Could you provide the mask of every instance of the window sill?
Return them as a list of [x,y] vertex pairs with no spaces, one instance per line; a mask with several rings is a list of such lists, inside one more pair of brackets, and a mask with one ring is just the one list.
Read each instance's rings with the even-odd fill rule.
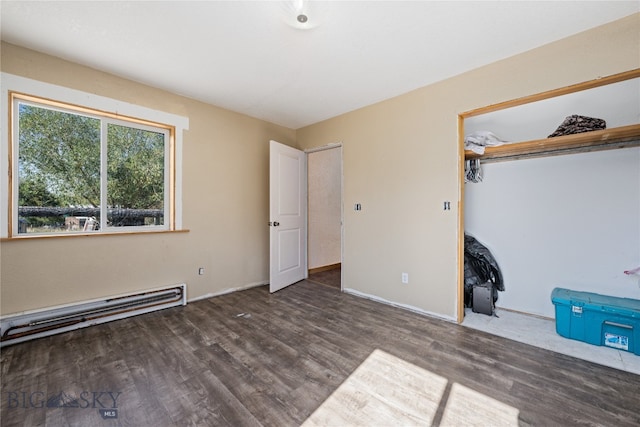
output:
[[126,236],[137,235],[164,234],[171,233],[187,233],[191,230],[185,229],[179,230],[168,230],[150,231],[120,232],[87,233],[65,234],[35,235],[23,235],[8,237],[4,237],[0,239],[0,242],[50,239],[73,238],[100,237]]

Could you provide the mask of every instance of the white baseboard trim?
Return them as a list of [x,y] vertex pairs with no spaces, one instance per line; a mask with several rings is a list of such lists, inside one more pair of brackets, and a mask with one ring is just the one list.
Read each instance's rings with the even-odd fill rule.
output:
[[188,299],[188,303],[197,301],[211,298],[239,291],[245,290],[256,287],[263,286],[270,283],[267,281],[260,282],[256,282],[238,287],[228,288],[218,292],[212,293],[208,293],[204,295]]
[[359,297],[371,300],[399,308],[403,309],[420,314],[454,323],[458,323],[455,318],[436,313],[421,309],[417,307],[405,304],[390,301],[380,297],[362,292],[354,289],[348,288],[344,288],[343,292]]

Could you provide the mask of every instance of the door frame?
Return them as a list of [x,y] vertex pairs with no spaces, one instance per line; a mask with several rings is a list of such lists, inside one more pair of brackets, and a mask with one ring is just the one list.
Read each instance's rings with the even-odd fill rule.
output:
[[[344,159],[343,142],[338,142],[336,143],[332,143],[321,146],[305,149],[304,152],[307,158],[307,166],[308,164],[308,156],[313,153],[323,151],[334,149],[339,149],[340,157],[340,197],[341,211],[340,244],[340,259],[341,267],[344,263],[344,237],[345,221],[344,184]],[[308,263],[309,241],[309,228],[308,219],[310,210],[309,209],[309,190],[308,192],[309,181],[307,176],[307,215],[306,219],[307,237],[307,265]],[[340,289],[344,291],[344,269],[341,268]],[[307,168],[307,173],[308,175],[308,166]]]

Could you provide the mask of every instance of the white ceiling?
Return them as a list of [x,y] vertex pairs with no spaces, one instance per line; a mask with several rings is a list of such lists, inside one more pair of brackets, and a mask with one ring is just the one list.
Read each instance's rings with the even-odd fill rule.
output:
[[283,1],[13,1],[1,0],[1,38],[10,43],[27,47],[172,92],[295,129],[386,99],[640,11],[640,1],[303,1],[303,7],[310,20],[304,25],[296,23],[295,4],[301,0]]

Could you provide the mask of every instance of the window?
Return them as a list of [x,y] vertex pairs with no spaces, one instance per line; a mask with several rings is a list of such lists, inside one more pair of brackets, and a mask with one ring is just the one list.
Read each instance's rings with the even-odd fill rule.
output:
[[11,236],[17,236],[133,231],[175,230],[174,127],[145,120],[125,117],[92,109],[11,92],[13,150],[11,157],[12,195],[11,218],[15,219],[11,225]]

